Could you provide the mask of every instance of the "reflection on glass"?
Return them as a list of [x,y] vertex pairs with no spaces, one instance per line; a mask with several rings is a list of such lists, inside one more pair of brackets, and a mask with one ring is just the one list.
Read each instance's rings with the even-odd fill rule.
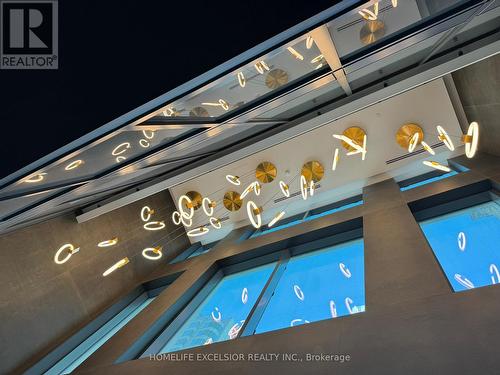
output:
[[160,353],[171,352],[193,347],[236,338],[237,335],[273,270],[275,264],[269,264],[252,269],[225,276],[210,293],[161,350]]
[[317,321],[361,312],[365,310],[363,241],[361,239],[334,246],[330,248],[309,253],[291,258],[257,327],[255,333],[260,333]]
[[500,206],[494,202],[488,202],[428,220],[422,221],[420,225],[441,266],[454,290],[459,291],[499,283],[500,255],[499,247],[500,233]]

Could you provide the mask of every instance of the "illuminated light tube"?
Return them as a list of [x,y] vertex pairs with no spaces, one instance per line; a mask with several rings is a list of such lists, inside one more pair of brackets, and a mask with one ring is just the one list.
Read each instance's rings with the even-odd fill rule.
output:
[[76,168],[85,163],[84,162],[84,161],[80,159],[78,159],[68,164],[65,168],[66,171],[68,171]]
[[152,209],[148,206],[144,206],[141,210],[140,215],[142,221],[146,222],[150,220],[152,215],[153,213],[154,215],[154,210]]
[[238,186],[242,183],[241,182],[238,176],[230,175],[229,174],[225,176],[227,181],[234,185]]
[[454,278],[457,282],[463,286],[468,289],[474,289],[475,287],[473,283],[471,281],[459,274],[455,274],[454,277]]
[[170,117],[175,113],[173,109],[171,108],[167,108],[163,111],[163,115],[166,117]]
[[421,144],[424,150],[428,152],[429,154],[434,155],[435,155],[435,151],[426,143],[427,142],[421,141]]
[[294,57],[299,60],[304,60],[304,57],[292,47],[287,47],[287,49],[291,54]]
[[313,197],[315,189],[315,186],[314,181],[311,180],[309,186],[309,193],[311,197]]
[[243,304],[246,304],[248,301],[248,290],[245,286],[245,288],[243,288],[241,298]]
[[257,197],[258,195],[259,197],[261,190],[261,184],[257,181],[256,180],[253,184],[253,189]]
[[269,66],[267,64],[264,60],[261,60],[260,63],[263,68],[268,71],[270,70]]
[[305,176],[301,175],[300,180],[300,186],[302,197],[305,200],[307,200],[308,194],[308,190],[307,182]]
[[343,263],[339,263],[339,268],[343,275],[347,278],[351,278],[351,276],[352,276],[350,271]]
[[150,146],[150,142],[146,139],[140,139],[139,144],[140,146],[144,148],[148,148]]
[[228,109],[229,111],[229,105],[225,100],[221,99],[219,99],[219,103],[222,108],[227,111]]
[[244,76],[243,72],[239,71],[237,75],[238,79],[238,80],[240,87],[244,88],[246,84],[246,80]]
[[213,311],[211,313],[212,318],[214,322],[219,323],[221,321],[222,317],[221,313],[218,307],[215,307],[215,311],[217,312],[217,318]]
[[423,161],[423,164],[427,166],[431,167],[435,169],[447,172],[450,172],[451,170],[450,168],[439,163],[434,161]]
[[178,211],[174,211],[172,214],[172,220],[175,225],[179,225],[181,222],[181,216],[179,212]]
[[187,233],[188,236],[193,237],[200,236],[205,234],[209,232],[209,230],[207,227],[203,226],[196,228],[189,231]]
[[336,307],[334,301],[332,300],[330,300],[330,304],[329,302],[331,315],[332,318],[336,318],[338,316],[337,313]]
[[117,156],[116,158],[116,162],[118,163],[122,161],[126,160],[126,157],[122,156]]
[[285,211],[282,211],[280,212],[274,216],[274,218],[268,223],[268,227],[272,227],[275,224],[285,215]]
[[336,148],[334,153],[332,165],[332,171],[335,171],[339,160],[339,150],[340,149]]
[[466,245],[466,237],[464,232],[460,232],[458,235],[457,240],[459,249],[462,251],[465,251]]
[[45,175],[47,175],[47,173],[43,172],[34,175],[24,180],[24,182],[30,183],[34,183],[39,182],[43,180]]
[[[155,132],[151,130],[142,130],[142,132],[145,138],[150,140],[154,138]],[[150,132],[148,135],[148,131]]]
[[191,227],[192,225],[192,218],[190,218],[188,219],[181,215],[180,214],[180,218],[182,223],[185,227]]
[[415,133],[414,133],[409,142],[408,147],[408,152],[410,152],[410,153],[414,151],[416,147],[419,142],[420,138],[420,134],[417,132]]
[[477,122],[473,122],[469,125],[467,133],[462,137],[462,139],[465,144],[465,152],[467,157],[469,158],[473,158],[477,150],[479,137],[479,126]]
[[124,266],[130,262],[129,258],[127,257],[124,258],[117,262],[105,271],[104,272],[102,275],[104,277],[108,276],[110,274],[116,270],[123,267]]
[[214,207],[216,206],[216,202],[215,201],[211,201],[208,197],[204,197],[202,201],[202,207],[205,214],[210,217],[211,216],[213,215],[214,211]]
[[293,287],[295,295],[296,295],[299,300],[304,301],[305,297],[305,296],[299,285],[294,285]]
[[353,300],[350,297],[346,297],[345,300],[345,305],[347,309],[349,312],[349,314],[353,314],[355,312],[352,309],[351,305],[353,304]]
[[[490,264],[489,270],[491,275],[491,280],[493,285],[496,284],[500,283],[500,274],[498,269],[496,265],[494,264]],[[495,277],[496,275],[496,279],[495,281]]]
[[108,247],[116,245],[118,242],[118,238],[116,237],[110,240],[107,240],[99,242],[97,246],[100,247]]
[[323,68],[323,63],[321,63],[315,67],[315,70],[320,69],[322,66]]
[[306,39],[306,48],[309,49],[311,48],[314,42],[314,39],[310,36],[308,35]]
[[247,204],[247,212],[249,219],[251,223],[256,229],[260,228],[262,224],[262,220],[261,216],[262,208],[257,207],[257,205],[252,201],[248,201]]
[[162,247],[160,246],[156,247],[152,247],[154,248],[148,247],[150,248],[145,248],[142,252],[143,257],[150,260],[157,260],[161,258],[163,254],[162,253]]
[[210,217],[209,221],[213,228],[216,229],[220,229],[222,225],[220,219],[214,217]]
[[[190,198],[186,195],[181,195],[178,200],[178,210],[181,215],[187,219],[191,219],[193,217],[194,213],[194,207],[192,202]],[[190,213],[188,214],[184,211],[183,200],[186,200],[186,206],[189,207]]]
[[290,197],[290,194],[289,187],[285,182],[281,181],[279,183],[280,188],[282,192],[285,197]]
[[293,326],[299,325],[297,323],[307,324],[310,323],[308,320],[304,319],[293,319],[290,323],[290,327],[295,327]]
[[165,228],[165,223],[162,221],[152,221],[147,223],[146,223],[143,225],[144,229],[152,231],[160,230]]
[[247,186],[243,192],[241,193],[240,198],[243,199],[253,190],[254,190],[254,182],[251,183],[251,184]]
[[[69,260],[73,254],[77,253],[80,249],[81,248],[75,248],[73,244],[67,243],[69,244],[65,244],[59,248],[54,257],[54,262],[57,264],[63,264]],[[60,259],[60,255],[64,252],[68,253],[67,254],[63,259]]]
[[321,54],[317,56],[310,61],[311,64],[314,64],[319,62],[325,57],[323,56],[325,55]]
[[397,7],[398,4],[398,0],[391,0],[392,5],[394,8]]
[[113,149],[112,154],[113,156],[117,156],[124,153],[125,152],[131,147],[131,144],[129,142],[125,142],[120,144]]
[[258,73],[263,74],[264,74],[264,69],[260,62],[258,62],[254,64],[254,66]]
[[438,125],[436,128],[438,132],[438,139],[443,142],[450,151],[454,151],[455,149],[454,145],[451,139],[447,133],[442,127]]

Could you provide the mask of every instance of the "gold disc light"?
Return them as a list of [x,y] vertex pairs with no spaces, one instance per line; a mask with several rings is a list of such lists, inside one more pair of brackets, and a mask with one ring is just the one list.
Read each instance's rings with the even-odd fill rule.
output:
[[303,165],[301,170],[301,174],[305,179],[307,183],[312,180],[316,183],[320,181],[323,178],[324,174],[324,168],[322,164],[318,161],[310,161],[308,162],[307,162]]
[[145,248],[142,252],[143,257],[150,260],[157,260],[161,258],[163,254],[162,253],[162,247],[160,246],[151,248]]
[[124,266],[130,262],[129,258],[127,257],[124,258],[117,262],[105,271],[103,271],[105,272],[101,275],[105,277],[107,276],[116,270],[123,267]]
[[354,126],[355,127],[350,127],[344,130],[342,135],[345,136],[340,138],[336,137],[342,140],[342,145],[346,150],[350,152],[355,151],[360,151],[362,145],[364,140],[366,133],[362,128]]
[[247,213],[250,221],[253,226],[257,229],[259,229],[262,224],[262,217],[261,219],[262,208],[257,206],[253,201],[248,201],[247,204]]
[[[67,243],[69,244],[65,244],[59,248],[54,257],[54,262],[57,264],[63,264],[69,260],[73,254],[77,253],[80,249],[81,248],[75,248],[74,245]],[[67,254],[64,258],[60,259],[60,255],[64,252]]]
[[148,206],[144,206],[141,210],[140,217],[141,215],[141,220],[145,222],[149,221],[151,218],[152,214],[154,214],[154,210],[152,209]]
[[289,186],[283,181],[279,181],[279,185],[282,192],[285,197],[290,197],[290,195]]
[[479,137],[479,126],[477,122],[473,122],[469,125],[467,133],[463,135],[462,140],[465,145],[465,153],[468,158],[473,158],[477,150]]
[[438,133],[438,139],[443,142],[450,151],[454,151],[455,149],[454,145],[451,139],[448,134],[444,129],[444,128],[438,125],[436,128]]
[[224,194],[223,200],[223,204],[227,210],[232,211],[237,211],[241,208],[242,204],[242,200],[239,193],[234,191],[229,191]]
[[273,181],[276,177],[277,175],[277,170],[274,164],[270,162],[266,161],[264,161],[257,166],[255,173],[257,180],[263,183],[269,183]]
[[160,230],[165,228],[165,224],[164,221],[152,221],[147,223],[146,223],[143,225],[144,229],[152,231]]
[[195,210],[198,210],[202,205],[202,197],[200,193],[195,191],[190,191],[185,194],[188,198],[189,198],[191,202],[186,201],[184,204],[184,208],[190,209],[191,207]]
[[[409,152],[413,152],[415,148],[424,138],[424,133],[422,129],[419,125],[412,123],[408,123],[401,126],[398,130],[396,134],[396,141],[398,145]],[[419,134],[416,137],[415,134]],[[411,142],[413,138],[413,143]]]
[[118,242],[118,238],[116,237],[112,239],[99,242],[97,246],[100,247],[108,247],[116,245]]
[[451,170],[450,168],[439,163],[435,161],[423,161],[424,166],[425,165],[433,168],[439,170],[446,172],[450,172]]
[[214,207],[216,206],[216,202],[215,201],[211,201],[208,197],[204,197],[202,201],[202,207],[205,214],[210,217],[211,216],[213,215],[214,211]]
[[266,86],[270,89],[275,89],[280,87],[284,85],[288,82],[288,76],[287,72],[281,69],[273,69],[267,73],[265,81]]
[[380,20],[367,20],[365,24],[360,31],[360,40],[364,45],[368,45],[375,42],[381,38],[385,35],[385,23]]
[[209,232],[209,230],[207,227],[203,226],[196,228],[191,230],[187,232],[187,235],[190,237],[194,237],[203,235]]

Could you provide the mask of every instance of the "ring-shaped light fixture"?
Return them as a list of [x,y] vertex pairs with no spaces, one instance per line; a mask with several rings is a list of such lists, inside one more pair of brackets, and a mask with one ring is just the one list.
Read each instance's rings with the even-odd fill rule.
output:
[[[74,254],[80,250],[80,248],[75,248],[73,244],[68,243],[61,246],[56,253],[54,257],[54,262],[57,264],[63,264],[69,260],[73,254]],[[60,256],[63,252],[67,253],[65,257],[61,259],[60,260]]]
[[76,168],[85,163],[84,162],[84,161],[80,159],[76,160],[75,160],[68,164],[65,168],[66,171],[68,171]]
[[309,193],[311,197],[313,197],[315,189],[315,184],[313,180],[311,180],[309,184]]
[[99,242],[97,246],[100,247],[108,247],[116,245],[118,242],[118,238],[116,237],[112,239]]
[[434,161],[423,161],[424,166],[425,165],[433,168],[439,170],[446,172],[450,172],[451,170],[450,168],[439,163]]
[[152,231],[160,230],[165,228],[165,224],[164,221],[150,221],[152,222],[148,222],[143,225],[144,229]]
[[418,144],[420,139],[420,133],[416,131],[410,139],[408,145],[408,152],[413,152]]
[[309,49],[311,48],[314,42],[313,38],[309,35],[308,35],[306,39],[306,48]]
[[477,122],[473,122],[469,125],[467,133],[464,135],[462,139],[465,144],[465,152],[467,157],[469,158],[473,158],[477,150],[479,137],[479,126]]
[[253,189],[257,197],[258,195],[259,197],[261,190],[261,184],[257,181],[256,180],[253,184]]
[[117,156],[116,158],[116,162],[119,163],[122,161],[126,160],[126,157],[119,155],[121,156]]
[[234,185],[238,186],[242,183],[241,182],[238,176],[230,175],[229,174],[225,176],[227,181]]
[[202,208],[205,214],[210,217],[211,216],[212,216],[214,212],[214,208],[216,204],[216,202],[215,201],[211,201],[208,197],[204,197],[202,201]]
[[421,141],[421,144],[424,150],[428,152],[429,154],[434,155],[435,155],[435,151],[426,143],[427,142]]
[[191,227],[193,222],[192,218],[190,218],[188,219],[181,215],[180,214],[180,218],[182,223],[185,227]]
[[304,59],[303,55],[298,52],[292,47],[290,46],[291,47],[287,47],[287,49],[293,57],[297,59],[303,61],[301,60],[305,60]]
[[451,139],[445,129],[439,125],[436,127],[438,134],[438,139],[443,142],[450,151],[454,151],[455,149],[455,147]]
[[260,228],[262,224],[262,220],[261,216],[262,208],[260,208],[252,201],[248,201],[247,204],[247,212],[249,219],[251,223],[256,229]]
[[332,165],[332,171],[335,171],[339,160],[339,150],[337,147],[334,152],[333,160]]
[[221,224],[221,220],[217,218],[213,217],[210,217],[209,221],[213,228],[218,229],[220,229],[222,225]]
[[45,175],[47,175],[47,173],[43,172],[36,174],[24,180],[24,182],[30,183],[34,183],[39,182],[43,180]]
[[154,138],[155,132],[152,130],[142,130],[142,132],[145,138],[150,140]]
[[285,215],[285,211],[282,211],[280,212],[274,216],[272,220],[268,223],[268,227],[272,227],[275,224]]
[[[150,260],[157,260],[161,258],[163,254],[162,253],[162,247],[160,246],[156,247],[153,247],[145,248],[142,252],[143,257]],[[150,254],[152,253],[153,255]]]
[[240,199],[244,199],[253,189],[254,191],[254,182],[250,183],[241,194],[240,197]]
[[170,108],[167,108],[162,112],[165,117],[171,117],[175,113],[174,109]]
[[126,152],[131,146],[129,142],[125,142],[120,144],[113,149],[112,154],[113,156],[117,156],[122,154]]
[[181,216],[179,212],[178,211],[174,211],[172,214],[172,220],[175,225],[179,225],[181,222]]
[[146,222],[150,220],[152,215],[155,211],[148,206],[144,206],[141,210],[140,215],[142,221]]
[[302,197],[305,200],[307,200],[308,194],[308,187],[306,179],[304,175],[301,175],[300,180],[300,186]]
[[[186,219],[190,219],[193,217],[194,213],[194,206],[191,199],[186,195],[181,195],[178,200],[178,211],[180,212],[181,216],[185,217]],[[182,204],[185,199],[186,203],[186,206],[189,207],[189,211],[190,210],[189,214],[184,211],[184,205]]]
[[148,148],[150,146],[150,142],[146,139],[140,139],[139,142],[140,146],[144,148]]
[[244,88],[246,84],[246,80],[242,71],[241,71],[237,73],[238,80],[240,87]]
[[125,257],[117,262],[105,271],[103,272],[102,276],[105,277],[107,276],[116,270],[123,267],[124,266],[130,262],[129,258],[127,257]]
[[209,230],[207,227],[203,226],[196,228],[191,230],[187,232],[187,235],[190,237],[194,237],[203,235],[209,232]]
[[290,197],[290,195],[289,186],[283,181],[279,181],[279,184],[281,191],[285,197]]

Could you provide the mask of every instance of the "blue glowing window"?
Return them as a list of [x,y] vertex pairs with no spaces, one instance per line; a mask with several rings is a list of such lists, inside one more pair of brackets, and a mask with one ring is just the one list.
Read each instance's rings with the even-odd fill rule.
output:
[[240,330],[273,270],[276,264],[272,263],[226,276],[221,279],[210,293],[174,334],[160,351],[160,353],[171,352],[202,345],[236,338]]
[[425,179],[421,181],[404,186],[399,189],[402,191],[408,190],[421,186],[440,180],[456,175],[458,172],[453,170],[449,172],[438,176],[437,176]]
[[364,271],[364,262],[363,241],[359,239],[325,249],[294,257],[290,259],[264,312],[254,333],[260,333],[317,321],[361,312],[365,310]]
[[455,291],[461,291],[478,287],[499,283],[500,253],[499,249],[500,235],[500,206],[492,201],[420,222],[421,227],[450,283]]

